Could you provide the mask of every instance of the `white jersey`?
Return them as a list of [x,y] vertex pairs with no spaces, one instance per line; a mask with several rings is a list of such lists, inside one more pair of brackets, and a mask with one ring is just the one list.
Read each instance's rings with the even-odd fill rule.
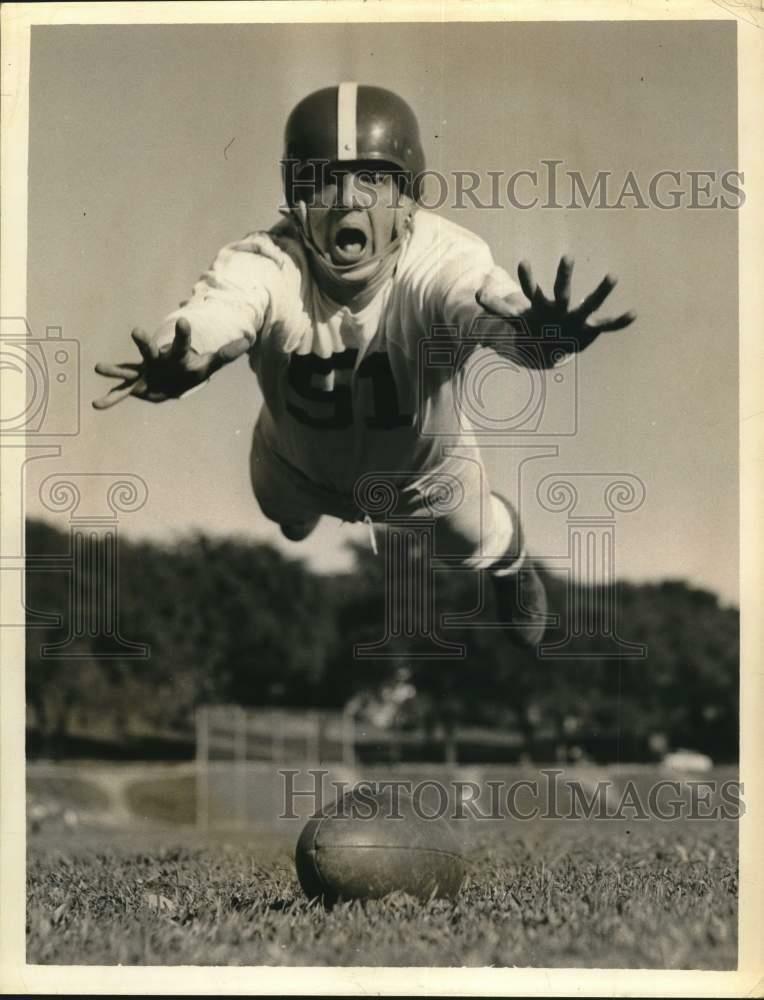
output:
[[317,487],[347,494],[362,475],[369,472],[411,473],[412,478],[441,467],[443,437],[466,439],[457,404],[461,368],[476,339],[469,337],[474,320],[483,313],[474,296],[487,279],[500,296],[519,291],[509,275],[495,265],[487,244],[471,232],[430,212],[418,211],[392,275],[361,309],[339,305],[324,294],[312,275],[300,236],[289,218],[267,232],[257,232],[222,249],[213,264],[194,287],[191,299],[167,317],[154,338],[161,345],[171,342],[177,318],[189,320],[194,350],[207,353],[243,336],[251,340],[250,363],[265,397],[256,432],[261,447],[267,447]]

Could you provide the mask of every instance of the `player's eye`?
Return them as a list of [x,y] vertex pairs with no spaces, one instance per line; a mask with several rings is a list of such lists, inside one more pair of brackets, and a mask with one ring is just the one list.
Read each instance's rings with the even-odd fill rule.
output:
[[308,205],[319,205],[323,204],[332,186],[337,184],[337,180],[330,170],[328,163],[321,161],[310,161],[299,166],[294,175],[294,199],[303,201]]
[[372,185],[379,185],[384,184],[387,178],[391,175],[391,171],[381,170],[366,170],[360,171],[355,175],[361,183]]

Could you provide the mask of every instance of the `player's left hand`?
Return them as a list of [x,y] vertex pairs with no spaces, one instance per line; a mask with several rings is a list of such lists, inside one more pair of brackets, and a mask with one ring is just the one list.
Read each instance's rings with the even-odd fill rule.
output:
[[[554,288],[554,299],[547,298],[533,277],[530,264],[524,260],[518,267],[518,277],[525,298],[517,294],[504,298],[491,291],[488,282],[477,292],[476,301],[490,314],[515,322],[516,326],[530,334],[532,341],[542,347],[542,368],[559,359],[561,346],[565,354],[577,353],[587,348],[603,333],[625,329],[635,321],[636,313],[629,311],[611,318],[593,320],[593,314],[601,307],[616,285],[618,278],[608,273],[599,285],[574,308],[570,309],[571,279],[574,263],[571,257],[563,256],[559,262]],[[550,339],[543,334],[550,328],[559,330],[558,336]]]

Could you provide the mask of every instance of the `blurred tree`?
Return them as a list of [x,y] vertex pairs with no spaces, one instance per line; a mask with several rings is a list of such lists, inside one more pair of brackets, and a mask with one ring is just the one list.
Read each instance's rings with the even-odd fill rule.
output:
[[[717,596],[679,581],[639,585],[619,582],[617,596],[621,637],[645,644],[648,655],[639,661],[593,658],[589,639],[576,637],[572,659],[542,660],[510,645],[500,629],[436,625],[444,639],[464,644],[465,658],[418,659],[426,647],[423,637],[400,635],[389,645],[390,659],[357,658],[354,648],[380,640],[384,627],[385,565],[364,546],[355,546],[353,573],[321,576],[269,546],[239,538],[211,539],[198,535],[170,545],[122,540],[119,553],[120,619],[123,635],[150,646],[149,659],[101,659],[101,640],[81,639],[81,661],[43,658],[40,646],[67,636],[69,585],[65,572],[28,572],[27,603],[32,610],[62,615],[61,628],[27,629],[27,700],[51,753],[61,744],[77,713],[110,725],[122,737],[135,722],[161,729],[189,730],[195,705],[222,702],[258,705],[341,707],[354,695],[380,689],[404,666],[419,694],[406,709],[409,725],[452,736],[458,725],[481,724],[517,731],[531,755],[549,755],[549,741],[625,759],[644,752],[652,733],[666,733],[670,744],[705,751],[719,761],[737,758],[739,611],[720,605]],[[466,615],[477,603],[476,575],[441,571],[436,574],[437,611]],[[66,554],[69,536],[40,521],[28,522],[27,551],[31,554]],[[558,635],[567,634],[567,582],[546,574],[551,610],[559,616]],[[478,619],[484,624],[495,615],[490,590]],[[576,599],[601,607],[595,595],[581,589]]]

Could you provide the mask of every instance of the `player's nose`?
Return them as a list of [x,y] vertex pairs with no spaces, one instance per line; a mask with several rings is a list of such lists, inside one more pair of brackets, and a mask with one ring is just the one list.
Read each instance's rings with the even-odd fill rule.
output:
[[348,171],[342,175],[338,191],[340,202],[340,207],[351,209],[361,209],[370,208],[372,201],[372,193],[356,173]]

